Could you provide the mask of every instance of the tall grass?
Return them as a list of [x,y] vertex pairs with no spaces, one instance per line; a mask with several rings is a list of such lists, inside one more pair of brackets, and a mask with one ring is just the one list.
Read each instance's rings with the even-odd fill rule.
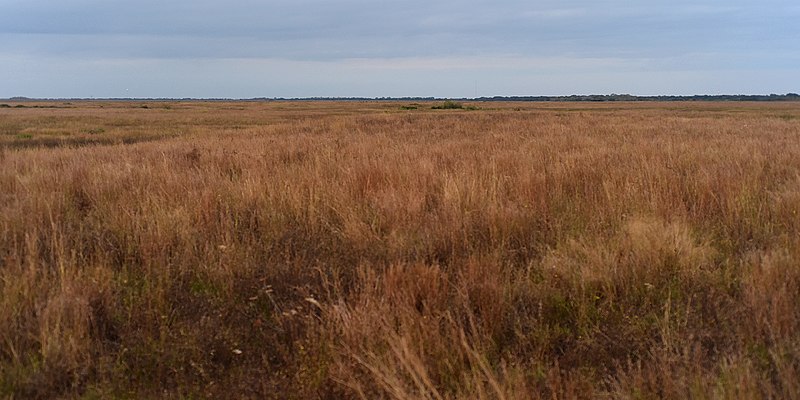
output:
[[168,109],[129,109],[120,104],[88,103],[67,111],[0,110],[0,124],[12,119],[22,129],[62,122],[66,124],[107,127],[124,117],[131,123],[116,134],[176,132],[174,137],[130,144],[52,148],[7,146],[0,154],[0,396],[16,398],[127,397],[485,399],[570,398],[797,398],[800,394],[800,218],[800,122],[775,116],[800,113],[794,105],[696,105],[532,106],[522,103],[471,113],[439,111],[405,113],[392,104],[174,104]]

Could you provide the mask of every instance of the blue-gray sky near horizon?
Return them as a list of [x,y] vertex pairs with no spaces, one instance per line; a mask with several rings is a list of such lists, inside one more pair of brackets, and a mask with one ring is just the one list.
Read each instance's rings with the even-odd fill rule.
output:
[[661,94],[750,94],[800,92],[800,4],[795,0],[669,0],[634,1],[614,0],[443,0],[439,1],[323,0],[262,1],[250,0],[126,0],[0,0],[0,97],[205,97],[416,96],[461,97],[504,95],[552,95],[602,93]]

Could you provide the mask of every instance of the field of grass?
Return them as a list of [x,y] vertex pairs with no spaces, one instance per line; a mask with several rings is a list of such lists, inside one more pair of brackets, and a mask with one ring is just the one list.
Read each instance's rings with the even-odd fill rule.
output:
[[800,399],[800,103],[484,103],[460,109],[430,109],[435,103],[350,102],[33,102],[0,107],[0,398],[238,398],[312,399],[763,398]]

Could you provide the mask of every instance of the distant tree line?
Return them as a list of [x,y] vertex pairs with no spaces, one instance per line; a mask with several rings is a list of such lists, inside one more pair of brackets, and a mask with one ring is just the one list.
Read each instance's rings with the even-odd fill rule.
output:
[[689,96],[671,95],[647,96],[636,96],[628,94],[590,95],[550,96],[505,96],[485,97],[477,98],[478,101],[529,101],[556,102],[560,101],[569,102],[602,102],[625,101],[796,101],[800,100],[800,96],[796,93],[789,93],[785,94],[755,95],[693,95]]
[[[800,95],[796,93],[788,93],[786,94],[752,95],[692,95],[688,96],[676,95],[638,96],[627,94],[590,95],[548,96],[503,96],[468,98],[452,98],[448,100],[463,101],[527,101],[550,102],[602,102],[625,101],[800,101]],[[260,98],[248,99],[255,101],[267,101],[271,100],[280,101],[288,100],[295,101],[431,101],[442,100],[444,98],[432,97],[309,97],[307,98]]]
[[[503,96],[468,98],[450,98],[449,100],[462,101],[525,101],[548,102],[602,102],[625,101],[800,101],[800,96],[796,93],[789,93],[785,94],[753,95],[674,95],[638,96],[627,94],[550,96]],[[261,97],[244,99],[228,98],[48,98],[50,99],[19,97],[6,98],[11,101],[86,100],[151,101],[426,101],[447,100],[447,98],[431,97],[315,97],[293,98],[275,97],[271,98]]]

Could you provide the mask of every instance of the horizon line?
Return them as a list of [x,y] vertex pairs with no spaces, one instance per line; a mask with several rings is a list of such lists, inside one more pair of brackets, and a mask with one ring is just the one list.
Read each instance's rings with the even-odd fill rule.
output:
[[681,95],[672,94],[642,95],[620,94],[615,93],[605,94],[536,95],[504,95],[469,97],[409,96],[334,96],[276,97],[133,97],[38,97],[16,96],[0,98],[0,101],[141,101],[402,101],[406,100],[429,101],[455,100],[462,101],[538,101],[570,100],[579,101],[619,101],[664,100],[738,100],[742,101],[753,100],[800,100],[800,94],[791,92],[780,94],[703,94]]

